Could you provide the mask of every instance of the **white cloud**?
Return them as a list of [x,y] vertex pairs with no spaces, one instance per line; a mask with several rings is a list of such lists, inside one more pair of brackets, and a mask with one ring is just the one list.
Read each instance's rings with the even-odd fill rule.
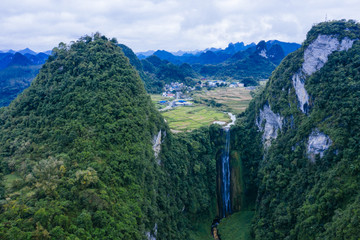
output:
[[230,42],[243,41],[247,43],[273,39],[301,42],[305,39],[306,33],[314,23],[324,21],[327,14],[328,19],[355,19],[359,17],[360,7],[357,0],[344,0],[340,2],[336,0],[306,0],[300,1],[294,0],[163,0],[18,0],[2,0],[0,4],[0,28],[2,32],[0,39],[0,49],[20,49],[29,47],[37,51],[50,49],[62,41],[67,42],[75,40],[81,36],[99,31],[109,37],[115,37],[121,42],[138,51],[153,49],[178,50],[203,49],[209,47],[224,47]]

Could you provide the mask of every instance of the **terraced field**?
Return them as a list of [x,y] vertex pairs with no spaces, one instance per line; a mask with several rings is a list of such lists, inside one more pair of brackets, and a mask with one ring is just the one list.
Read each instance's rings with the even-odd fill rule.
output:
[[216,88],[218,89],[208,91],[204,91],[194,94],[193,98],[198,101],[214,105],[215,103],[221,110],[231,112],[235,114],[238,114],[244,111],[247,107],[252,98],[250,94],[251,90],[244,88]]
[[222,112],[208,106],[202,105],[194,105],[196,106],[191,106],[177,107],[171,110],[162,113],[162,114],[168,123],[171,129],[177,131],[190,131],[203,126],[209,126],[212,122],[217,121],[229,122],[231,121],[228,115]]

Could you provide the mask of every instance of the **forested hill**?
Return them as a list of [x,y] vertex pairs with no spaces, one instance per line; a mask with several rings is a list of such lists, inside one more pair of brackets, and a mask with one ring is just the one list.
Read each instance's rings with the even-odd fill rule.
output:
[[141,238],[142,234],[140,226],[147,221],[143,214],[145,201],[150,201],[144,184],[145,178],[151,178],[155,160],[151,144],[152,138],[164,125],[161,117],[152,104],[137,73],[131,66],[119,47],[104,37],[97,34],[93,37],[85,37],[70,46],[63,44],[54,49],[55,54],[51,56],[29,88],[7,107],[1,109],[0,122],[0,159],[2,176],[1,196],[0,239],[27,239],[31,238],[46,239],[64,239],[68,237],[84,239],[102,239],[106,237],[112,239],[132,239]]
[[172,82],[180,82],[184,83],[189,86],[195,85],[195,79],[201,77],[187,64],[183,64],[179,66],[173,64],[168,61],[161,59],[154,55],[140,61],[133,51],[128,47],[122,44],[119,44],[123,51],[126,57],[128,57],[131,65],[135,67],[144,83],[146,88],[147,92],[152,93],[160,93],[165,85],[165,84],[169,84]]
[[[250,169],[247,173],[246,185],[249,189],[257,188],[256,216],[253,222],[253,235],[255,239],[358,239],[360,235],[360,120],[360,24],[353,21],[328,21],[316,25],[308,32],[306,40],[300,49],[287,56],[273,73],[262,94],[254,100],[235,129],[239,136],[235,143],[242,153],[246,168]],[[250,140],[240,137],[246,132]]]
[[204,128],[187,134],[172,135],[163,119],[152,103],[137,72],[130,64],[115,39],[109,40],[98,33],[91,37],[86,36],[69,45],[61,43],[43,66],[29,88],[22,93],[7,107],[0,108],[0,239],[142,239],[147,238],[168,239],[189,239],[190,230],[197,227],[197,223],[207,219],[209,227],[216,211],[216,152],[223,145],[219,127]]

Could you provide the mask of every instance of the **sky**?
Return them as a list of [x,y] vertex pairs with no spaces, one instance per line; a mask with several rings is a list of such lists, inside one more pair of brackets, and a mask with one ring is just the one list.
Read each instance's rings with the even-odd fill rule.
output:
[[327,20],[342,19],[349,19],[360,20],[360,0],[213,0],[0,0],[0,49],[10,49],[19,50],[28,47],[37,52],[50,50],[61,42],[68,43],[76,40],[83,36],[99,32],[109,38],[117,38],[118,42],[126,45],[136,52],[161,49],[169,51],[183,50],[188,51],[213,47],[224,48],[231,42],[257,43],[261,40],[276,40],[301,43],[306,39],[306,34],[314,24]]

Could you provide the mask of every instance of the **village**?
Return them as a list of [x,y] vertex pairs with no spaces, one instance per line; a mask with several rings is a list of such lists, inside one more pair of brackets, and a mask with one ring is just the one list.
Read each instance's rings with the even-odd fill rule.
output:
[[190,96],[190,93],[194,91],[200,91],[204,89],[206,91],[221,87],[225,87],[234,88],[244,87],[244,84],[237,82],[227,82],[223,80],[209,80],[203,79],[196,84],[196,85],[192,87],[188,86],[183,83],[173,82],[164,86],[164,90],[161,95],[165,98],[167,98],[170,100],[160,100],[158,103],[161,105],[168,107],[161,109],[162,111],[167,110],[174,107],[181,106],[190,106],[194,103],[190,102],[193,100]]

